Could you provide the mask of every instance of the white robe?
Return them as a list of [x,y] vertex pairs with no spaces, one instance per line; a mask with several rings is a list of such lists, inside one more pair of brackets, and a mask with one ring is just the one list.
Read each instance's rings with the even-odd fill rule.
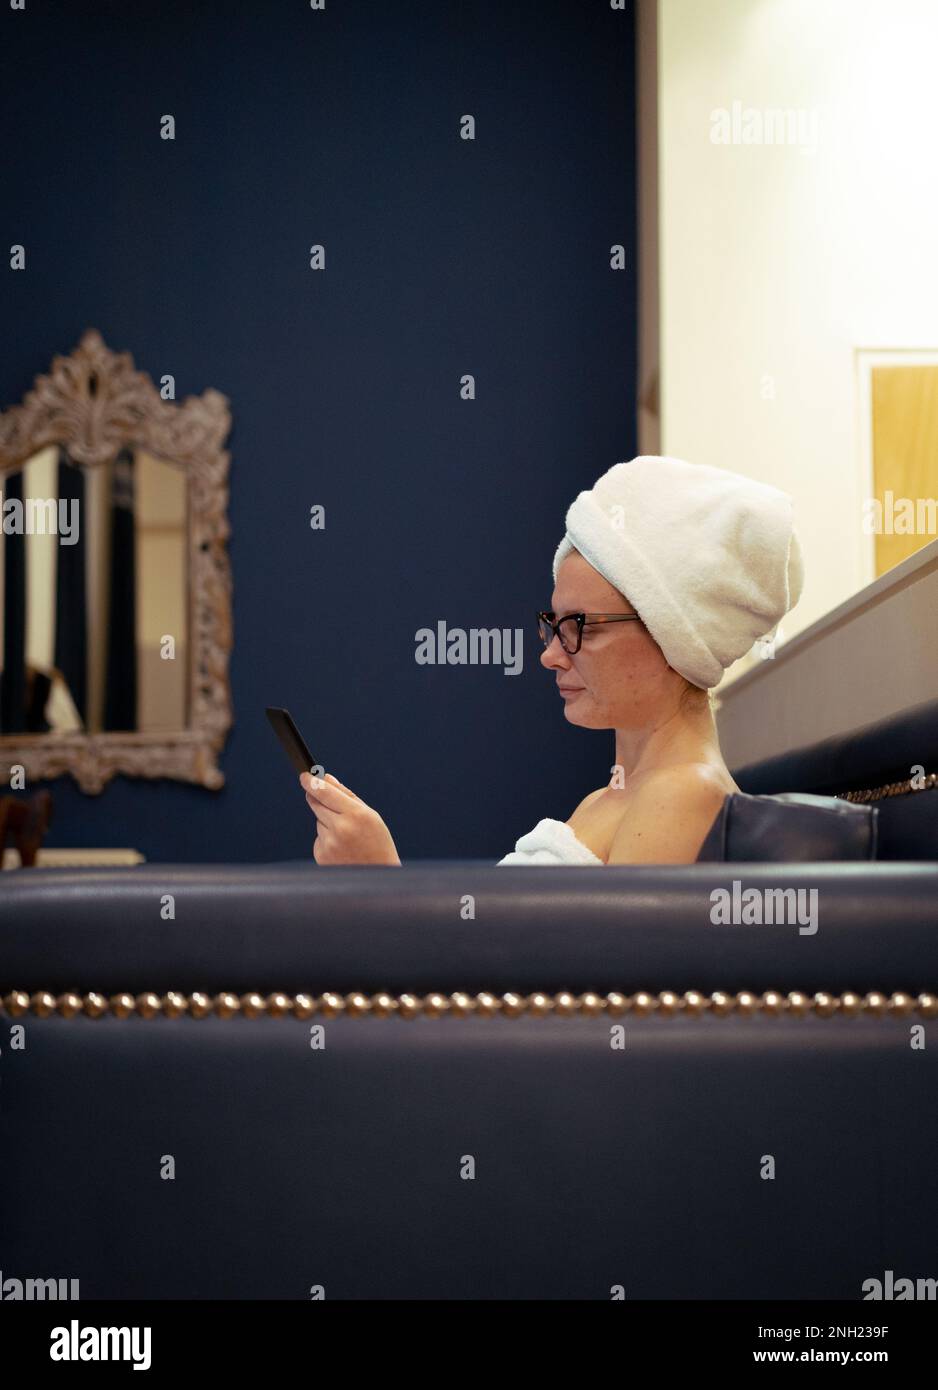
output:
[[515,850],[499,860],[497,865],[604,865],[602,861],[578,839],[569,824],[545,817],[531,830],[517,840]]

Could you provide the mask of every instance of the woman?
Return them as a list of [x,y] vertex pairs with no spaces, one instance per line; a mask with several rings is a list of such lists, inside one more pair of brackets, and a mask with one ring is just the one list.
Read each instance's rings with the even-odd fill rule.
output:
[[[791,498],[779,490],[729,472],[668,457],[643,456],[615,465],[569,506],[565,536],[554,555],[552,608],[539,616],[544,668],[553,672],[567,720],[584,728],[615,730],[615,759],[609,783],[586,796],[566,823],[544,818],[500,863],[637,864],[687,864],[695,862],[727,796],[739,792],[721,754],[708,693],[728,667],[768,635],[799,598],[803,579],[800,546],[793,528]],[[379,815],[329,773],[323,783],[304,773],[300,780],[319,825],[313,855],[320,864],[400,863],[390,832]]]

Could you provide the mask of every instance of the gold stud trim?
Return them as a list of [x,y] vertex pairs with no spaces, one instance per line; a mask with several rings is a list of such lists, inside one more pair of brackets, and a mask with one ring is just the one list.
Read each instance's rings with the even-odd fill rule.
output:
[[876,788],[859,791],[852,791],[836,794],[836,798],[856,803],[867,803],[891,797],[938,788],[938,773],[926,774],[920,783],[918,778],[915,786],[911,777],[900,782],[889,784]]
[[772,991],[705,992],[568,993],[430,993],[425,995],[376,993],[273,994],[220,992],[216,994],[169,992],[162,995],[152,992],[116,995],[13,991],[0,996],[0,1011],[14,1018],[29,1014],[70,1018],[80,1014],[95,1019],[111,1015],[124,1020],[130,1016],[201,1019],[211,1017],[283,1018],[393,1016],[404,1018],[453,1016],[506,1017],[619,1017],[624,1016],[728,1014],[806,1017],[909,1015],[938,1016],[938,993],[877,992],[832,994]]

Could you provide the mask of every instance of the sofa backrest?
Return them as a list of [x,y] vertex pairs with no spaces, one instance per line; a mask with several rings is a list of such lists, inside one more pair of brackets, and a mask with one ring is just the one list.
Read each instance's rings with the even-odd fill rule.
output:
[[[99,993],[233,992],[374,991],[406,992],[704,990],[922,990],[938,986],[938,864],[831,863],[604,867],[602,873],[573,866],[497,866],[475,861],[436,861],[393,867],[320,867],[310,861],[250,865],[146,865],[115,869],[36,869],[9,871],[0,898],[0,991]],[[795,926],[779,926],[762,933],[713,921],[713,893],[737,879],[761,893],[781,886],[798,894],[818,893],[822,929],[809,938]]]
[[[468,862],[325,869],[309,863],[235,866],[152,865],[112,870],[23,870],[8,874],[0,898],[0,1153],[0,1269],[6,1277],[80,1280],[80,1298],[196,1298],[859,1299],[869,1277],[934,1275],[937,1048],[916,1043],[938,1015],[938,864],[695,865],[666,868],[503,867]],[[735,926],[712,916],[712,892],[744,888],[817,893],[817,931],[795,921]],[[781,1180],[765,1181],[770,1159]]]
[[878,858],[885,860],[938,860],[938,700],[928,702],[848,734],[838,736],[732,771],[742,791],[753,794],[803,792],[843,797],[850,802],[876,805],[878,812]]

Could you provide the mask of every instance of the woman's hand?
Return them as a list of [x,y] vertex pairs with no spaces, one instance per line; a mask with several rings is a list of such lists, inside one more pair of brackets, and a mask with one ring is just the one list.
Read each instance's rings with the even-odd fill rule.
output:
[[322,781],[305,772],[300,775],[300,783],[306,794],[306,799],[317,820],[317,834],[313,846],[313,856],[319,865],[366,864],[401,865],[391,834],[380,815],[328,772]]

